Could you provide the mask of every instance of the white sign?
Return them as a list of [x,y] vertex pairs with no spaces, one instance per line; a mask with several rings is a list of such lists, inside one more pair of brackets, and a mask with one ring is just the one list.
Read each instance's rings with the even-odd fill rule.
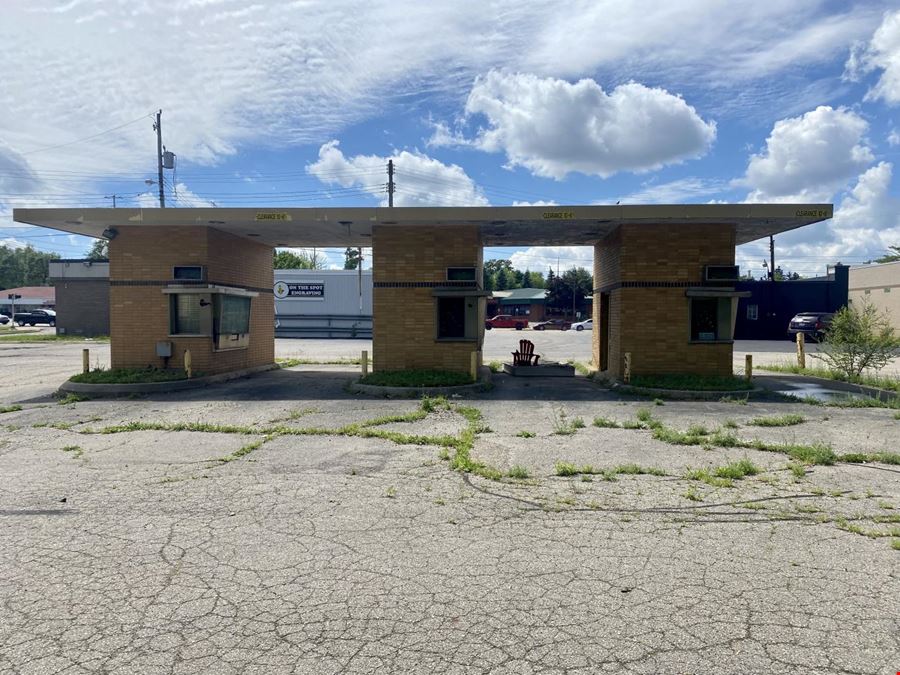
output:
[[292,298],[312,300],[324,300],[324,281],[320,280],[298,283],[294,283],[279,281],[274,286],[274,295],[276,299]]

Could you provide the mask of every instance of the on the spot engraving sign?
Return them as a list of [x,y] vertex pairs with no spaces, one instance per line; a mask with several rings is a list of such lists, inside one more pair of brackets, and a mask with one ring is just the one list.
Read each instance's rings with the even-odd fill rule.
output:
[[298,283],[294,283],[279,281],[274,286],[274,296],[279,299],[289,298],[294,298],[312,300],[324,300],[324,281],[317,280]]

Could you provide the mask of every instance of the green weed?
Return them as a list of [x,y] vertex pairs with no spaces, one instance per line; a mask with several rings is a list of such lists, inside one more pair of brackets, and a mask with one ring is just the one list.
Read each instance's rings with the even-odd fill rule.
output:
[[524,467],[519,465],[513,465],[509,470],[507,474],[510,478],[522,480],[530,478],[528,470]]
[[750,424],[754,426],[769,427],[780,427],[796,425],[804,423],[806,420],[802,415],[796,414],[785,414],[780,416],[758,417],[751,420]]
[[20,411],[23,409],[21,405],[15,404],[14,405],[4,406],[0,406],[0,414],[3,414],[7,413]]
[[537,435],[533,432],[525,430],[520,430],[522,431],[517,432],[516,436],[518,437],[525,438],[533,438]]

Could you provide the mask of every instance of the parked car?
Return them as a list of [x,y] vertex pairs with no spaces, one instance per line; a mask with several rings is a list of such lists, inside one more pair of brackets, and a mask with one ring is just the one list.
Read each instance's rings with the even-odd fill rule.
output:
[[569,330],[572,325],[570,321],[562,319],[554,319],[536,323],[532,326],[533,330],[537,330],[541,331],[546,330]]
[[801,333],[815,341],[821,340],[831,323],[833,317],[833,313],[821,312],[804,312],[796,315],[791,319],[788,329],[788,334],[795,337],[797,333]]
[[0,314],[0,325],[5,325],[9,323],[10,321],[10,317],[4,314]]
[[528,320],[522,317],[510,315],[498,315],[485,321],[485,328],[488,330],[495,328],[514,328],[517,330],[521,330],[528,327]]
[[579,331],[588,330],[592,330],[593,326],[593,322],[591,318],[586,320],[574,323],[571,326],[574,330]]
[[56,312],[53,310],[38,309],[28,312],[16,313],[12,319],[20,326],[28,325],[33,326],[37,324],[45,324],[52,326],[56,326]]

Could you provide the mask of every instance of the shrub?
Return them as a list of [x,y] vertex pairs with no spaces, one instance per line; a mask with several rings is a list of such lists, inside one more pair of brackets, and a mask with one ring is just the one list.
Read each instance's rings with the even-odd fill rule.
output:
[[900,343],[887,315],[878,311],[871,303],[867,302],[860,306],[847,306],[836,312],[817,353],[810,355],[823,361],[828,368],[839,372],[848,377],[858,377],[866,370],[880,370],[894,357],[900,347]]

